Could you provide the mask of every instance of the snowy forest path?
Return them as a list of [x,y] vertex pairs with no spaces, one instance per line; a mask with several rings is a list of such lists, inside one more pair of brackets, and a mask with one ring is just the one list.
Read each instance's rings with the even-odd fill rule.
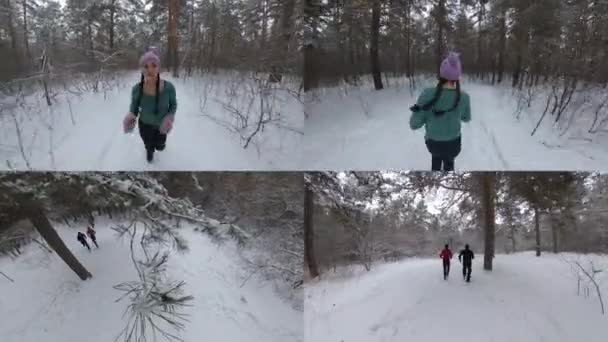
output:
[[[138,78],[136,73],[125,73],[113,87],[105,92],[86,92],[76,97],[64,92],[49,109],[35,101],[30,112],[20,108],[16,108],[18,120],[16,124],[10,117],[0,117],[0,135],[4,138],[0,147],[0,163],[4,168],[43,170],[78,171],[182,171],[186,170],[211,171],[293,170],[299,168],[301,160],[299,152],[303,119],[301,104],[292,96],[278,91],[267,111],[273,111],[275,117],[253,134],[254,125],[260,112],[244,105],[250,101],[246,94],[231,94],[229,86],[241,79],[228,75],[203,76],[177,79],[166,76],[175,86],[177,94],[177,110],[173,130],[169,133],[165,151],[156,153],[154,163],[146,163],[146,152],[137,127],[129,134],[123,134],[122,121],[129,109],[131,88]],[[239,86],[246,88],[248,79],[244,79]],[[251,140],[245,149],[245,142],[251,135]]]
[[[431,157],[425,145],[424,130],[412,131],[408,125],[411,112],[407,109],[415,100],[405,88],[388,88],[378,92],[364,86],[346,91],[336,88],[320,90],[316,101],[310,102],[307,110],[309,117],[305,125],[303,154],[307,169],[322,170],[348,169],[353,170],[378,170],[387,169],[430,170]],[[597,147],[592,142],[578,141],[560,137],[556,129],[549,133],[546,127],[532,137],[531,130],[534,124],[533,115],[522,115],[518,121],[515,114],[516,102],[509,88],[492,86],[471,82],[463,82],[463,88],[471,97],[472,122],[462,124],[462,151],[454,163],[457,171],[519,171],[524,170],[537,171],[560,170],[602,170],[608,163],[608,150]],[[559,144],[549,143],[560,140]]]
[[608,326],[594,303],[576,295],[576,280],[569,279],[568,265],[556,257],[535,258],[531,252],[512,256],[497,256],[494,272],[482,271],[482,262],[474,262],[471,284],[464,282],[459,261],[453,261],[449,280],[443,280],[440,259],[419,259],[378,266],[367,273],[348,279],[338,279],[315,284],[306,290],[310,310],[305,321],[306,336],[316,341],[328,341],[343,340],[349,342],[411,340],[423,342],[446,340],[465,335],[470,342],[545,341],[562,342],[580,340],[600,342],[608,332]]

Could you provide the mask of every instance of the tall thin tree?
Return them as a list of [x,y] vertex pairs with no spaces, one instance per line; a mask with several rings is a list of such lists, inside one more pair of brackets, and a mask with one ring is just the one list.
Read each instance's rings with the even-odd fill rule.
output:
[[371,70],[373,76],[374,84],[376,90],[381,90],[384,88],[382,80],[382,75],[380,63],[379,50],[380,24],[381,0],[372,0],[372,21],[371,25],[370,48]]
[[304,232],[305,242],[304,246],[306,263],[308,267],[310,275],[314,278],[319,276],[319,272],[314,252],[314,230],[313,226],[314,214],[314,193],[311,187],[307,183],[305,191],[304,216]]

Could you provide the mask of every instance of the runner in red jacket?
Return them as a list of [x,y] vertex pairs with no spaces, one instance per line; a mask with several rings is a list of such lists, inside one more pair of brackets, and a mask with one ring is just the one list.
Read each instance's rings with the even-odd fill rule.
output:
[[87,229],[87,234],[89,237],[93,242],[98,249],[99,247],[96,241],[96,234],[95,230],[91,227],[89,226]]
[[450,261],[453,255],[447,244],[446,244],[444,249],[440,252],[440,257],[443,261],[443,265],[444,279],[447,279],[450,269]]

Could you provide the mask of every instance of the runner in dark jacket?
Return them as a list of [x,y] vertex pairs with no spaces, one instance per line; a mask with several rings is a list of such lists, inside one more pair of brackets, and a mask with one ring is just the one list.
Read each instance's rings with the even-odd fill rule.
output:
[[443,267],[444,279],[447,279],[450,269],[450,261],[453,255],[447,244],[446,244],[444,249],[440,252],[440,257],[443,261]]
[[78,232],[77,236],[77,240],[90,251],[91,250],[89,245],[87,241],[86,240],[86,236],[82,232]]
[[463,267],[463,277],[467,282],[471,282],[470,281],[472,269],[472,261],[474,258],[474,253],[469,249],[469,245],[467,243],[464,250],[460,251],[459,256],[459,261],[462,263]]

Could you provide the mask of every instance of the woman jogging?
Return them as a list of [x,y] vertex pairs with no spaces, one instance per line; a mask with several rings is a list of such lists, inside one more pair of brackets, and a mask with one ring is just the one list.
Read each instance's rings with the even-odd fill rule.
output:
[[416,103],[411,109],[413,113],[410,119],[410,128],[416,130],[425,127],[426,133],[425,137],[427,149],[432,154],[432,171],[454,171],[455,158],[461,153],[461,122],[471,121],[470,96],[461,90],[459,81],[462,71],[460,60],[458,54],[450,53],[440,66],[440,77],[438,85],[434,88],[428,88],[423,91]]
[[176,90],[171,82],[160,79],[160,58],[157,51],[153,48],[148,50],[140,59],[139,64],[142,69],[141,81],[132,88],[130,111],[126,116],[123,122],[123,127],[126,134],[134,130],[137,121],[139,128],[139,132],[145,146],[148,163],[152,161],[154,156],[154,152],[164,150],[166,145],[167,135],[172,129],[177,106],[176,95]]

